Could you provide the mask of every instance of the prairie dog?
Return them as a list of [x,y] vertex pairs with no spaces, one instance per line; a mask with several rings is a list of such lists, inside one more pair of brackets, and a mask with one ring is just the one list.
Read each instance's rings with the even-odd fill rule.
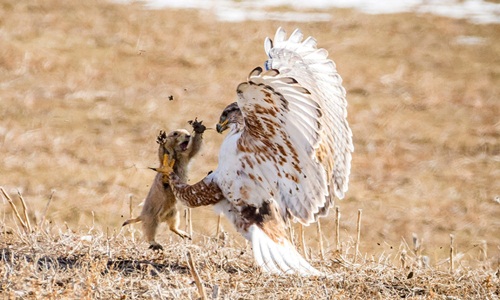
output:
[[[157,173],[151,186],[148,194],[144,202],[143,208],[139,217],[125,221],[122,226],[138,222],[142,222],[142,230],[146,241],[150,244],[149,248],[155,250],[161,250],[164,248],[154,240],[158,226],[162,222],[166,222],[170,230],[183,238],[190,238],[188,234],[178,228],[179,224],[179,213],[176,206],[177,201],[168,183],[168,180],[164,180],[164,174]],[[206,127],[196,120],[188,122],[193,126],[194,132],[194,136],[184,129],[178,129],[171,132],[167,135],[164,131],[160,131],[156,141],[159,145],[158,156],[160,163],[160,168],[163,167],[163,159],[165,153],[171,158],[176,159],[173,167],[174,171],[184,183],[187,179],[188,166],[192,157],[198,153],[201,148],[202,140],[202,136]]]

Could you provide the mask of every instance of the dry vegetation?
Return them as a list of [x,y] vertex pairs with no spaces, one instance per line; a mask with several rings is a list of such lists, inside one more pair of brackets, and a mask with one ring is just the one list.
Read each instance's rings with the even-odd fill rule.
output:
[[396,299],[400,298],[451,299],[497,299],[500,292],[498,275],[488,269],[462,269],[453,273],[432,268],[418,267],[415,255],[408,256],[408,268],[391,265],[389,257],[381,256],[376,259],[363,258],[356,264],[350,264],[341,257],[312,261],[320,270],[334,274],[330,277],[319,277],[303,278],[294,276],[282,277],[259,273],[252,264],[251,250],[244,246],[223,246],[221,242],[205,236],[202,243],[169,243],[162,252],[146,252],[143,245],[123,235],[110,235],[90,229],[77,235],[66,229],[50,235],[43,231],[14,238],[10,235],[4,235],[8,249],[2,249],[1,281],[0,292],[5,298],[20,299],[34,298],[115,299],[139,298],[154,299],[197,299],[199,294],[189,268],[186,256],[188,251],[192,252],[195,266],[209,299]]
[[[0,184],[20,207],[17,190],[25,197],[34,233],[26,235],[4,197],[1,206],[1,231],[0,294],[12,298],[106,298],[135,297],[196,298],[198,294],[186,261],[186,251],[190,249],[209,296],[217,288],[221,298],[395,298],[402,297],[499,299],[500,226],[500,25],[474,25],[462,20],[408,14],[372,16],[344,10],[331,11],[333,22],[302,24],[267,22],[220,23],[208,12],[163,10],[147,12],[138,5],[117,5],[99,1],[27,1],[5,0],[0,5]],[[166,247],[160,254],[147,251],[137,232],[119,229],[129,214],[129,198],[135,207],[142,201],[155,174],[146,167],[156,165],[156,135],[160,129],[188,128],[187,121],[196,117],[214,125],[223,107],[234,99],[234,90],[252,68],[264,62],[263,37],[272,35],[279,25],[290,31],[299,26],[306,35],[313,34],[336,62],[348,92],[349,118],[354,135],[355,149],[350,187],[346,199],[338,202],[341,212],[341,253],[335,253],[333,212],[322,224],[327,259],[320,261],[316,245],[317,235],[314,225],[305,231],[313,265],[336,275],[332,278],[280,278],[255,273],[248,247],[224,224],[229,236],[224,245],[214,240],[217,218],[209,208],[193,210],[194,241],[186,243],[166,232],[157,239]],[[218,149],[223,136],[207,130],[203,153],[193,162],[191,175],[194,182],[216,166]],[[363,210],[360,252],[356,265],[352,263],[358,208]],[[449,273],[449,234],[454,234],[455,270]],[[413,233],[418,237],[419,247],[412,243]]]

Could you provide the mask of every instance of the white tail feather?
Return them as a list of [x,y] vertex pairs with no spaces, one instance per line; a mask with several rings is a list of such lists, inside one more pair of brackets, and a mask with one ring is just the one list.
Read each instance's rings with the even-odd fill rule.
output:
[[300,255],[291,243],[286,240],[283,245],[275,242],[268,236],[256,225],[252,225],[249,229],[255,261],[263,271],[278,274],[296,274],[305,276],[310,275],[314,275],[319,276],[324,274],[314,268]]

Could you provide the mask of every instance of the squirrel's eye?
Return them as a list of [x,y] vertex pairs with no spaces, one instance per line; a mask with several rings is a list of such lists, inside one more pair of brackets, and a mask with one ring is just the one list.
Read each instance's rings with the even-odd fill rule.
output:
[[179,133],[175,132],[174,131],[173,136],[177,136],[178,134]]

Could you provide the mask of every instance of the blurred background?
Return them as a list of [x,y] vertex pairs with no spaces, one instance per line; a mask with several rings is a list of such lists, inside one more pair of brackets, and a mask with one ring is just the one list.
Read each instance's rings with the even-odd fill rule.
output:
[[[471,0],[407,0],[403,1],[393,0],[382,1],[370,0],[313,0],[309,1],[293,0],[241,0],[237,1],[231,0],[211,0],[207,1],[201,0],[150,0],[145,2],[147,7],[156,9],[167,8],[190,8],[204,10],[210,10],[218,20],[238,22],[249,20],[273,20],[306,22],[329,21],[333,16],[327,12],[321,12],[325,10],[339,8],[349,8],[369,14],[388,14],[409,12],[419,14],[424,14],[428,13],[447,17],[467,19],[475,23],[500,23],[500,8],[499,1]],[[269,12],[274,8],[280,8],[279,12]],[[125,0],[118,0],[118,2],[129,2]],[[318,12],[311,11],[316,9]]]
[[[223,108],[235,99],[235,88],[252,69],[266,60],[262,42],[281,25],[290,33],[298,26],[306,36],[313,35],[336,63],[348,95],[348,118],[353,132],[355,145],[349,190],[344,200],[336,202],[341,212],[341,241],[347,244],[355,238],[357,211],[363,209],[360,252],[370,255],[386,254],[395,256],[415,234],[434,265],[448,257],[449,234],[453,234],[464,263],[500,256],[500,4],[496,1],[384,1],[382,6],[378,1],[310,1],[300,6],[297,1],[192,1],[166,1],[127,2],[46,0],[42,1],[3,0],[0,5],[0,184],[20,206],[17,193],[21,193],[27,202],[32,220],[37,224],[44,216],[54,229],[65,225],[75,231],[84,231],[91,227],[118,233],[130,213],[130,202],[135,217],[155,175],[148,167],[158,165],[156,136],[160,130],[189,129],[188,121],[197,117],[213,129]],[[218,149],[224,136],[210,130],[205,133],[204,150],[191,164],[190,182],[196,182],[217,166]],[[215,235],[217,218],[211,208],[193,209],[194,240]],[[322,222],[326,251],[334,250],[334,210]],[[17,226],[10,206],[2,196],[0,219],[5,229]],[[157,240],[161,243],[180,241],[163,226]],[[314,225],[305,230],[309,247],[316,248],[317,233]],[[240,243],[229,224],[223,223],[224,229]]]

